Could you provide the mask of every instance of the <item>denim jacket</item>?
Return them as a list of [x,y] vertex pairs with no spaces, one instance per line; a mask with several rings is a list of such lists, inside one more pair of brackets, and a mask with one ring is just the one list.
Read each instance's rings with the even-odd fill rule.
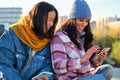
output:
[[[22,42],[16,35],[11,28],[8,32],[7,30],[2,37],[0,39],[0,80],[31,80],[31,78],[43,71],[53,72],[51,59],[50,46],[49,44],[43,49],[41,51],[37,51],[33,57],[30,53],[31,52],[31,48]],[[49,77],[49,80],[53,80],[54,75]]]

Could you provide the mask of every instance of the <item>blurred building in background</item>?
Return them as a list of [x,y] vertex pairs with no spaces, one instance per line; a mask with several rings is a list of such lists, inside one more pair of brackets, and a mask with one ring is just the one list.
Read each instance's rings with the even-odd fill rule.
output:
[[[115,29],[116,23],[119,24],[120,24],[120,18],[116,16],[118,15],[115,15],[114,17],[112,17],[100,18],[96,20],[96,28],[100,28],[101,29],[105,27],[113,27],[113,25]],[[117,25],[117,27],[118,27],[118,26]]]
[[[0,23],[6,23],[4,24],[8,23],[9,24],[16,23],[22,15],[22,8],[18,7],[1,7],[0,10]],[[118,15],[116,15],[112,17],[108,17],[96,19],[96,21],[92,21],[90,22],[92,30],[93,29],[97,29],[95,28],[101,29],[105,27],[114,27],[112,26],[117,27],[119,28],[120,26],[120,18],[118,17],[116,16]],[[68,18],[69,17],[65,15],[63,16],[59,16],[59,20],[57,25],[57,29],[59,29],[60,25],[64,23]]]
[[11,24],[17,22],[19,19],[22,13],[22,8],[16,7],[18,8],[14,7],[1,7],[0,10],[0,23],[7,23]]
[[22,12],[22,8],[18,8],[17,6],[17,8],[13,7],[1,7],[0,10],[0,38],[6,29],[7,30],[9,28],[9,24],[12,24],[17,22],[21,16]]

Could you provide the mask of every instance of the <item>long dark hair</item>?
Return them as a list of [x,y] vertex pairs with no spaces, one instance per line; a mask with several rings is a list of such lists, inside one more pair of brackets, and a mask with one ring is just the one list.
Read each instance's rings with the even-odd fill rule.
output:
[[[65,30],[67,33],[72,42],[76,45],[78,49],[81,49],[80,45],[81,47],[81,45],[77,40],[77,34],[78,36],[77,32],[76,25],[75,23],[76,19],[70,19],[68,20],[61,26],[63,30]],[[84,45],[85,51],[90,47],[93,45],[89,45],[92,43],[93,39],[93,35],[91,31],[90,24],[88,21],[88,25],[85,27],[84,32],[87,34],[84,35],[85,39]]]
[[[42,2],[37,3],[33,8],[33,10],[32,8],[28,14],[29,20],[29,24],[31,25],[29,25],[32,29],[36,36],[37,36],[41,39],[46,38],[52,38],[54,34],[55,28],[57,24],[58,20],[58,13],[56,9],[52,4],[42,1]],[[53,26],[50,28],[48,32],[45,32],[44,33],[44,29],[47,31],[47,25],[48,13],[51,11],[55,11],[56,15]]]

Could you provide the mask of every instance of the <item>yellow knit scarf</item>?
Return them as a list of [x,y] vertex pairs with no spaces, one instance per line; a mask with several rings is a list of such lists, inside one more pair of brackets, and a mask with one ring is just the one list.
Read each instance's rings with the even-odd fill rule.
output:
[[23,44],[24,43],[32,48],[33,50],[38,51],[44,48],[50,41],[51,40],[46,38],[41,40],[37,37],[29,26],[26,20],[26,18],[21,18],[18,23],[11,25],[11,27],[16,34],[19,38],[22,42],[23,40]]

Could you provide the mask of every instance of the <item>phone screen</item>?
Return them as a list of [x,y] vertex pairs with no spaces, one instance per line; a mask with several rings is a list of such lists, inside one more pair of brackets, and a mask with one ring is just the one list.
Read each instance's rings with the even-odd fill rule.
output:
[[42,78],[45,76],[49,77],[50,76],[54,74],[51,72],[43,72],[39,74],[32,78],[32,80],[34,80],[39,77]]
[[107,52],[111,49],[109,48],[103,48],[103,50],[99,53],[101,54],[105,52]]

